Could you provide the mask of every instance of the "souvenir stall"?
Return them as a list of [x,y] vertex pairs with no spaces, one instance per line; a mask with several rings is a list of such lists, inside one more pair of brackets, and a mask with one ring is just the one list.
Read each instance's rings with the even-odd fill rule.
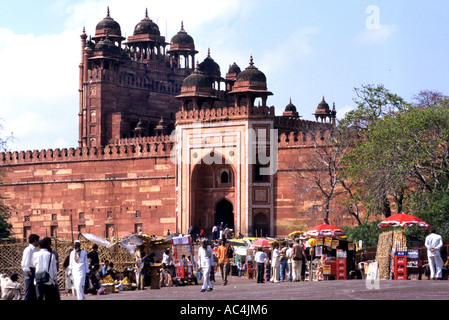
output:
[[[243,237],[245,238],[233,239],[228,239],[227,242],[231,244],[234,250],[234,256],[231,261],[232,269],[232,275],[240,276],[247,274],[247,264],[248,250],[250,246],[257,238],[253,238]],[[250,256],[249,260],[252,261],[251,259],[252,257]]]
[[415,241],[409,241],[408,243],[404,233],[404,228],[412,225],[416,225],[420,227],[429,228],[430,226],[424,221],[419,218],[412,215],[402,213],[393,215],[379,223],[378,228],[382,229],[394,227],[400,227],[401,229],[400,237],[395,238],[394,241],[391,252],[390,267],[390,279],[398,280],[417,279],[422,272],[423,265],[421,256],[419,256],[419,243]]
[[171,239],[172,243],[173,261],[175,266],[176,276],[174,279],[174,285],[183,285],[193,283],[191,282],[197,283],[197,279],[194,275],[194,269],[197,270],[196,266],[195,261],[193,245],[190,235],[185,236],[181,235],[182,236],[175,237]]
[[354,243],[350,242],[345,239],[345,234],[342,229],[329,225],[318,225],[308,231],[304,235],[307,240],[304,244],[308,258],[308,262],[306,274],[306,278],[310,281],[331,280],[346,280],[349,272],[354,269],[355,257],[355,247]]
[[[259,238],[253,242],[248,249],[247,262],[247,279],[257,279],[257,265],[254,261],[254,257],[260,247],[263,251],[267,253],[268,257],[271,257],[272,243],[275,239],[269,238]],[[270,270],[270,268],[265,268],[264,279],[270,278],[267,274],[267,269]],[[251,256],[249,260],[248,258]]]

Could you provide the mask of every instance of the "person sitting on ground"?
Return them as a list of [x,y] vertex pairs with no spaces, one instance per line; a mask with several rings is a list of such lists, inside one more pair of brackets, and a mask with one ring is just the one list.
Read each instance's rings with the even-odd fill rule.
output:
[[106,274],[106,275],[110,275],[114,280],[117,280],[118,279],[118,275],[116,271],[114,270],[113,266],[113,262],[110,262],[107,269]]
[[160,287],[172,287],[173,285],[173,281],[171,275],[168,270],[167,266],[163,263],[161,268],[160,269]]
[[2,293],[2,300],[20,300],[22,299],[22,295],[21,290],[22,292],[22,286],[18,281],[18,275],[15,273],[10,276],[10,277],[6,284]]

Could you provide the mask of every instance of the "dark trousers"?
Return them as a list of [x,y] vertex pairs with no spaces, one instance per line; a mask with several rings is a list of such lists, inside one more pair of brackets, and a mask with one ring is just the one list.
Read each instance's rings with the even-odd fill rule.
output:
[[37,285],[38,296],[38,300],[51,300],[55,301],[56,300],[60,300],[59,292],[56,286],[52,285],[40,284]]
[[264,263],[257,262],[257,283],[263,283],[264,281]]
[[219,264],[221,272],[221,276],[222,276],[223,283],[227,283],[227,277],[229,273],[230,269],[230,264]]
[[24,300],[37,300],[37,296],[36,289],[34,282],[35,276],[35,268],[30,268],[32,273],[30,276],[28,272],[24,272],[25,288]]

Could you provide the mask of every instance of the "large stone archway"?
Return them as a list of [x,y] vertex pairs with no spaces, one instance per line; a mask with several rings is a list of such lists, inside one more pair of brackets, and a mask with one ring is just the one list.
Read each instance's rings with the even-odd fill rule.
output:
[[233,166],[227,163],[223,160],[222,162],[207,164],[203,162],[196,164],[192,173],[191,181],[190,224],[197,230],[203,228],[207,235],[210,235],[213,226],[221,223],[228,224],[229,227],[235,230],[235,217],[234,212],[235,204],[235,172]]

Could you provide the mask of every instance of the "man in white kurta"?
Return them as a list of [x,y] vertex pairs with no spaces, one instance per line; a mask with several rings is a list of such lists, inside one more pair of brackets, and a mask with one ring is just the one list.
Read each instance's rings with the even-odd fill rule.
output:
[[272,252],[272,260],[271,265],[272,273],[270,281],[276,283],[280,282],[279,278],[280,274],[280,254],[281,254],[277,244],[275,244],[275,246]]
[[211,247],[207,245],[207,241],[203,240],[201,246],[198,251],[198,266],[201,271],[202,271],[203,275],[203,283],[201,292],[208,291],[212,291],[213,289],[213,285],[210,279],[210,274],[211,268],[213,261],[213,255]]
[[426,237],[425,241],[425,245],[427,249],[428,260],[430,272],[431,279],[442,279],[442,273],[443,261],[440,254],[440,249],[443,245],[443,241],[441,236],[435,233],[435,229],[431,229],[430,234]]
[[89,272],[89,268],[87,256],[87,251],[80,249],[80,242],[76,241],[74,250],[71,251],[70,256],[70,261],[69,265],[72,271],[73,281],[73,286],[76,292],[77,298],[79,300],[85,300],[84,288],[85,286],[87,273]]

